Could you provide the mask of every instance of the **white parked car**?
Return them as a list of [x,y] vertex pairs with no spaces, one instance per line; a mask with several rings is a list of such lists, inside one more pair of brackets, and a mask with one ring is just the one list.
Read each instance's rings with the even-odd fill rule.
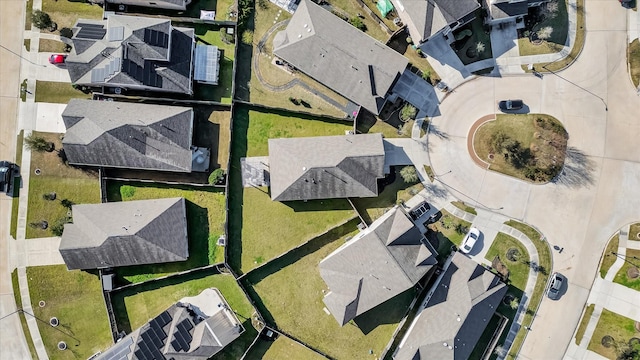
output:
[[460,250],[464,253],[468,253],[472,250],[480,235],[480,231],[476,228],[471,228],[463,240]]

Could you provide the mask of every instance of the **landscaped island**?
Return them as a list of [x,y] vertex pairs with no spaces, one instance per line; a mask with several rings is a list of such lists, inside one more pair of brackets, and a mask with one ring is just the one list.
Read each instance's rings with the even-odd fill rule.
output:
[[551,181],[561,170],[564,163],[567,146],[568,134],[560,122],[554,117],[544,114],[497,114],[495,120],[487,122],[479,127],[473,136],[473,148],[479,158],[489,163],[489,169],[524,180],[540,183]]

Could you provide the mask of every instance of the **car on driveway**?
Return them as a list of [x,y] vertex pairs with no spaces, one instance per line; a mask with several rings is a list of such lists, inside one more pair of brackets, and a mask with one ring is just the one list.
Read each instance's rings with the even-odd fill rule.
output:
[[15,179],[19,174],[19,167],[15,164],[8,161],[0,161],[0,190],[6,194],[12,197],[14,191]]
[[547,296],[551,299],[556,301],[559,297],[561,289],[566,280],[566,278],[562,275],[556,272],[552,275],[550,284],[547,292]]
[[52,54],[49,58],[49,63],[55,65],[60,65],[65,64],[66,59],[67,55],[61,54]]
[[480,231],[476,228],[471,228],[469,232],[468,232],[463,240],[460,250],[464,253],[468,254],[472,250],[480,235]]
[[506,100],[500,101],[498,105],[500,110],[504,112],[506,111],[510,111],[519,110],[523,108],[524,104],[522,100],[516,99],[518,100]]

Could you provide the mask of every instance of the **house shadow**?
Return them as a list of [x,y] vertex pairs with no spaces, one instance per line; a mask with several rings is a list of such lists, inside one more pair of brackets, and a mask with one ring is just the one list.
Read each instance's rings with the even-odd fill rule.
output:
[[365,336],[381,325],[399,323],[409,310],[409,306],[416,295],[415,290],[412,288],[403,292],[362,314],[358,316],[351,322],[343,326],[355,326],[359,328]]
[[210,149],[210,169],[219,168],[224,165],[217,162],[219,150],[220,128],[219,124],[209,121],[210,117],[214,111],[221,110],[223,108],[212,106],[196,106],[194,109],[194,126],[192,143],[194,146],[203,147]]
[[257,293],[253,287],[253,283],[246,277],[239,280],[239,284],[244,288],[248,296],[252,301],[255,307],[262,316],[267,325],[276,328],[278,328],[277,324],[273,315],[269,310],[258,293]]
[[236,43],[237,51],[235,60],[236,62],[235,85],[235,99],[243,101],[250,101],[250,86],[252,71],[253,71],[252,67],[254,60],[253,46],[251,40],[249,43],[245,43],[242,38],[243,34],[243,30],[253,34],[253,36],[259,36],[254,33],[255,27],[255,11],[250,11],[250,15],[245,21],[244,26],[238,26],[236,33]]
[[285,201],[281,203],[291,208],[295,212],[304,212],[323,211],[344,210],[348,210],[352,209],[349,203],[344,199],[324,199],[322,200],[295,201]]

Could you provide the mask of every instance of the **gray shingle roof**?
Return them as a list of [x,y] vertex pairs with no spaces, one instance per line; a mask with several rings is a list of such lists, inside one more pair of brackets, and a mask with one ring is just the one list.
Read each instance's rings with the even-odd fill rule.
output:
[[362,106],[375,114],[379,114],[387,93],[408,64],[408,60],[403,56],[310,1],[302,0],[285,30],[277,33],[273,41],[274,54],[348,99]]
[[140,104],[132,103],[72,99],[61,115],[67,128],[63,142],[66,155],[70,164],[168,171],[190,172],[192,164],[191,144],[193,123],[193,109],[184,107]]
[[[191,71],[194,42],[194,29],[174,28],[168,19],[116,15],[112,15],[106,20],[91,20],[81,19],[74,25],[72,41],[74,46],[66,61],[72,83],[82,85],[106,86],[185,93],[189,94],[193,93]],[[102,37],[91,34],[97,28],[107,32]]]
[[444,359],[467,359],[471,353],[487,325],[507,291],[507,286],[503,283],[493,274],[461,253],[455,253],[440,282],[435,284],[435,288],[425,307],[419,311],[409,331],[403,339],[397,352],[394,357],[395,360]]
[[414,286],[437,262],[434,250],[429,246],[419,230],[408,217],[404,211],[397,206],[372,223],[370,227],[361,232],[321,261],[319,265],[321,275],[330,290],[323,300],[328,309],[340,324],[344,325],[352,319]]
[[490,10],[491,18],[496,19],[507,18],[517,16],[522,16],[527,15],[528,11],[528,4],[526,0],[517,2],[512,2],[508,0],[504,0],[500,1],[491,1],[491,5]]
[[377,179],[384,177],[384,148],[381,134],[361,134],[357,135],[269,139],[269,163],[272,200],[279,201],[358,197],[377,197]]
[[59,250],[66,264],[69,269],[87,269],[180,261],[185,261],[189,257],[185,201],[182,197],[164,199],[133,201],[96,204],[75,205],[72,207],[73,223],[65,225]]
[[448,25],[454,23],[468,15],[480,7],[479,3],[474,0],[392,0],[393,3],[403,21],[409,26],[411,35],[415,37],[417,33],[420,37],[413,40],[417,41],[424,41]]

